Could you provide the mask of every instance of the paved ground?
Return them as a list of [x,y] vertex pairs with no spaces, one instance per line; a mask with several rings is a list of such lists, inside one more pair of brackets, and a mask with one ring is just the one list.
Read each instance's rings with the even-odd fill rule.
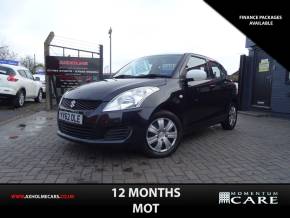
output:
[[196,132],[185,138],[176,153],[165,159],[149,159],[136,152],[120,147],[82,145],[75,143],[68,142],[56,136],[56,125],[55,112],[49,112],[42,111],[30,116],[9,122],[0,126],[0,183],[115,183],[155,182],[160,183],[239,183],[243,182],[256,183],[290,183],[290,120],[267,117],[256,117],[240,115],[238,125],[234,131],[223,131],[219,125]]
[[14,106],[9,101],[5,100],[0,100],[0,125],[4,123],[6,123],[12,120],[15,120],[25,116],[34,114],[35,113],[40,111],[45,110],[45,100],[42,100],[44,101],[40,104],[33,101],[35,100],[27,100],[22,108],[14,108]]

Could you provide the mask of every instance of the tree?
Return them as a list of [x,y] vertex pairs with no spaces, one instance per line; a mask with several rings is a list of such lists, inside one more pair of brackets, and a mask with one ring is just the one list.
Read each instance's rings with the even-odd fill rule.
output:
[[32,72],[34,72],[34,59],[30,56],[28,55],[23,58],[22,57],[20,61],[21,65],[22,65],[27,68]]
[[0,43],[0,59],[15,59],[17,56],[18,55],[14,52],[10,50],[9,46],[3,43]]

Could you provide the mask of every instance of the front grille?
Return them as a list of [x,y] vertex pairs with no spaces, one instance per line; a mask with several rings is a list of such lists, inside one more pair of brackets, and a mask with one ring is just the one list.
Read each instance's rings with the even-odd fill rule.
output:
[[[78,100],[63,98],[61,102],[61,106],[68,109],[79,110],[93,110],[97,108],[102,102],[101,101],[89,100]],[[74,101],[75,101],[74,105],[75,106],[71,107],[71,102]]]
[[95,128],[91,126],[86,126],[73,124],[64,122],[59,120],[58,123],[59,129],[61,132],[70,136],[77,137],[77,138],[93,140],[102,139],[106,141],[123,140],[127,138],[131,133],[131,128],[127,127],[118,127],[110,129],[104,134],[104,132]]
[[62,133],[63,131],[63,133],[71,136],[80,138],[85,139],[99,139],[99,137],[96,130],[92,127],[87,126],[77,125],[69,123],[64,123],[66,122],[59,121],[59,128]]
[[130,135],[131,131],[132,130],[128,127],[119,127],[117,128],[113,128],[107,131],[104,137],[105,140],[121,140],[125,139]]

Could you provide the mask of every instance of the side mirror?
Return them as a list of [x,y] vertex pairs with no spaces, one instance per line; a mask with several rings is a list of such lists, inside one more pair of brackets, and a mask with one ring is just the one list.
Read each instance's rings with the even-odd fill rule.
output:
[[186,80],[189,81],[195,81],[206,80],[207,78],[207,74],[204,70],[196,69],[191,69],[193,70],[189,70],[186,74]]

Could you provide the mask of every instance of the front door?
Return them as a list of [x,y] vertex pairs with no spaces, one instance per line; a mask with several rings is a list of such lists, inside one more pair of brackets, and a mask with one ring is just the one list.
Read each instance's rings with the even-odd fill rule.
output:
[[256,61],[254,69],[255,71],[253,87],[253,92],[252,105],[254,106],[266,108],[270,108],[271,100],[272,79],[271,64],[270,59],[264,52],[259,50],[260,51],[257,51]]
[[207,60],[203,58],[199,57],[191,56],[188,60],[186,67],[186,74],[191,70],[200,70],[204,71],[208,78],[202,78],[192,81],[187,82],[185,89],[185,98],[186,105],[184,109],[185,125],[191,126],[193,124],[204,121],[210,116],[211,108],[211,90],[210,86],[211,82],[210,76],[208,72]]

